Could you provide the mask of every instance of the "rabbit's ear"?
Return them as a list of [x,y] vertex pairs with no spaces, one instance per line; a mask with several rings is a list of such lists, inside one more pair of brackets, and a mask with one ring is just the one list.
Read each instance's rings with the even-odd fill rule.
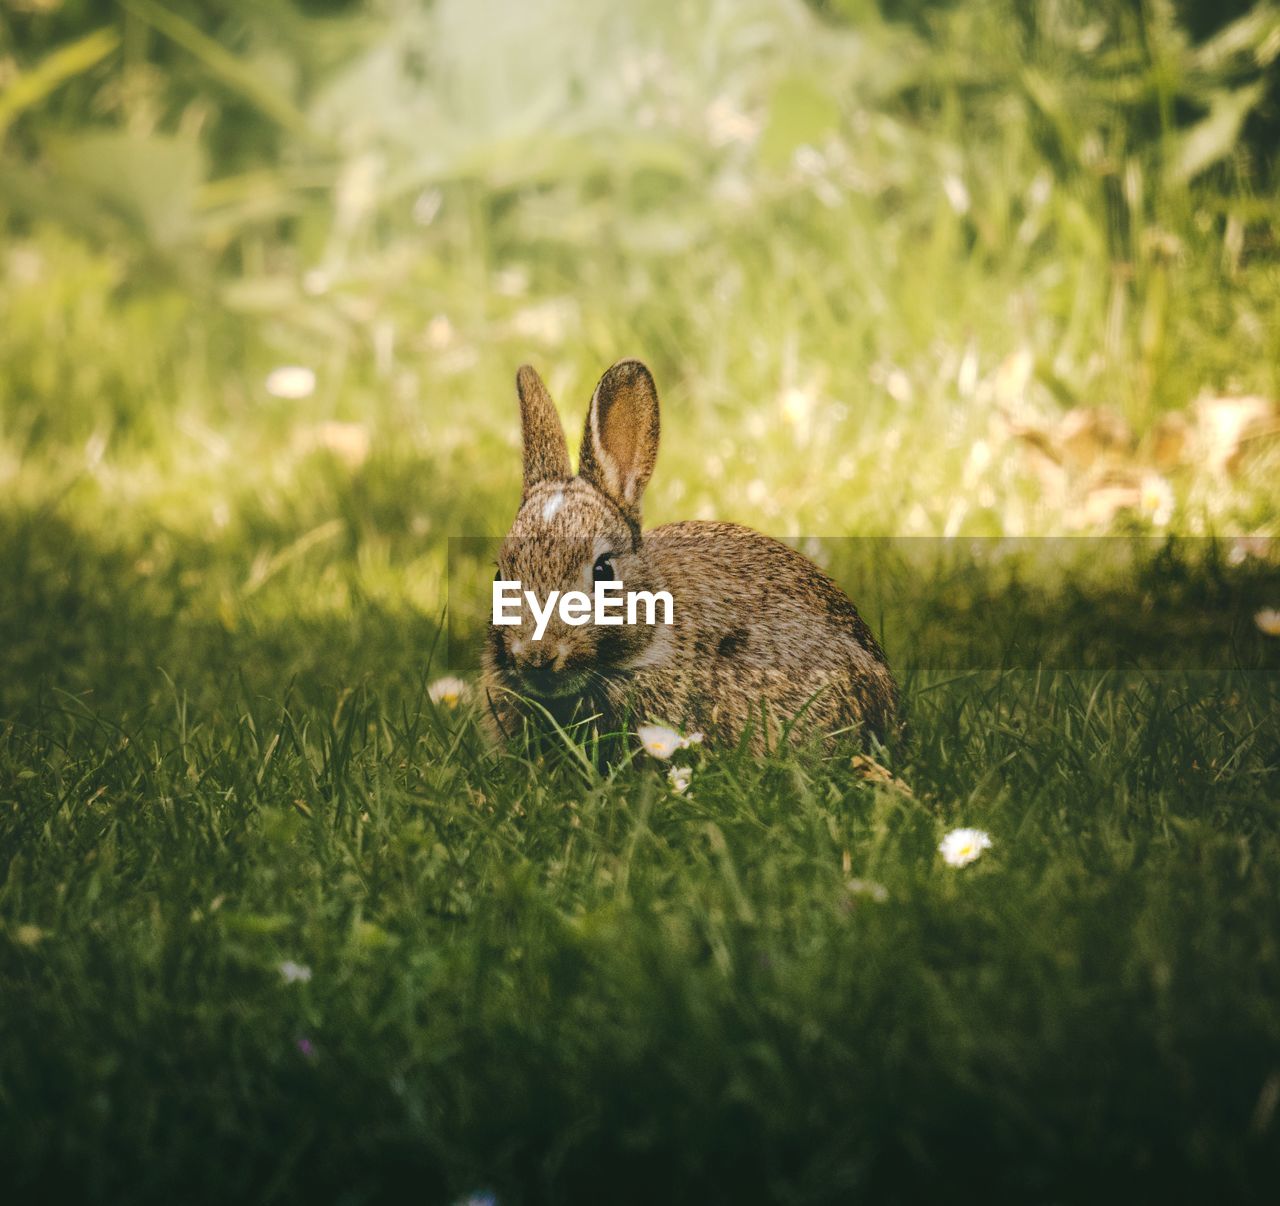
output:
[[634,358],[616,362],[602,377],[592,398],[586,422],[579,464],[580,476],[612,498],[628,517],[638,522],[641,496],[654,468],[659,440],[659,405],[653,378],[644,364]]
[[535,485],[544,480],[571,477],[571,470],[563,427],[546,388],[536,371],[530,365],[522,365],[517,374],[517,389],[520,403],[523,449],[523,492],[526,496]]

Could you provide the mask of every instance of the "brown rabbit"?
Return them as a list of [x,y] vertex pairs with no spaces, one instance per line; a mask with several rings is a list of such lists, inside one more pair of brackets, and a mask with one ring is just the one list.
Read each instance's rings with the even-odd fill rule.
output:
[[674,603],[672,624],[570,625],[553,613],[539,641],[526,611],[518,624],[490,627],[484,657],[484,683],[489,720],[499,735],[514,736],[526,721],[545,721],[544,709],[562,723],[588,719],[603,736],[648,720],[704,732],[709,745],[730,747],[744,736],[757,753],[787,733],[885,735],[895,726],[899,694],[881,649],[851,601],[833,581],[795,549],[743,526],[722,522],[679,521],[642,533],[640,501],[655,464],[659,438],[659,406],[653,378],[641,361],[620,360],[603,375],[590,402],[576,477],[572,473],[563,429],[544,384],[529,365],[517,372],[523,441],[523,498],[500,552],[498,578],[518,582],[544,602],[552,590],[591,592],[596,581],[619,580],[627,590],[669,591]]

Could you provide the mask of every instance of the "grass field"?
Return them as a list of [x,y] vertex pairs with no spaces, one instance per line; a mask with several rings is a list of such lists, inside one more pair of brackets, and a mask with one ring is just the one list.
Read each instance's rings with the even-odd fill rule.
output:
[[[17,4],[0,16],[0,1076],[0,1181],[14,1201],[581,1202],[1271,1200],[1280,1165],[1280,644],[1264,617],[1280,600],[1280,249],[1274,164],[1280,12],[1268,4],[1206,18],[1207,5],[902,5],[756,0],[603,8],[582,1],[368,4]],[[911,737],[874,755],[893,777],[808,751],[689,751],[685,793],[649,757],[601,770],[569,744],[538,757],[485,744],[471,699],[431,698],[446,673],[474,684],[480,628],[467,586],[519,501],[515,366],[536,363],[574,433],[602,368],[630,353],[651,364],[663,399],[663,442],[646,522],[717,516],[791,538],[850,586],[902,679]],[[947,831],[970,825],[991,834],[991,849],[959,869],[938,853]]]

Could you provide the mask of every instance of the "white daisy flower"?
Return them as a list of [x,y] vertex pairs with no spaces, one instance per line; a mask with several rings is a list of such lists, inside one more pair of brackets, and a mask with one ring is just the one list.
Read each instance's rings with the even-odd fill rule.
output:
[[667,760],[677,751],[703,743],[704,735],[701,731],[695,732],[686,737],[668,726],[651,723],[637,726],[636,733],[645,751],[655,758]]
[[782,394],[781,407],[783,419],[793,426],[801,427],[808,422],[817,404],[817,398],[814,390],[791,387]]
[[653,757],[663,760],[669,759],[677,750],[684,748],[683,739],[677,731],[666,726],[655,724],[646,724],[637,727],[636,733],[645,751]]
[[452,709],[457,708],[467,694],[468,687],[465,681],[455,676],[445,676],[432,683],[428,689],[428,696],[431,702]]
[[683,794],[688,790],[692,779],[692,769],[688,767],[673,767],[668,770],[668,777],[672,790],[677,794]]
[[271,371],[266,378],[265,387],[268,393],[275,397],[290,400],[300,400],[311,396],[316,386],[316,374],[312,369],[301,366],[282,366]]
[[992,840],[989,834],[982,830],[970,828],[959,828],[947,833],[938,848],[946,863],[953,867],[963,867],[975,861],[984,851],[992,846]]
[[1255,623],[1259,630],[1268,636],[1280,636],[1280,609],[1272,608],[1266,608],[1255,613]]
[[1158,474],[1146,474],[1142,480],[1139,501],[1139,510],[1153,526],[1164,527],[1168,525],[1174,511],[1174,497],[1172,489],[1168,481]]
[[279,973],[286,984],[303,983],[309,982],[312,977],[312,971],[310,967],[291,960],[285,960],[278,965]]

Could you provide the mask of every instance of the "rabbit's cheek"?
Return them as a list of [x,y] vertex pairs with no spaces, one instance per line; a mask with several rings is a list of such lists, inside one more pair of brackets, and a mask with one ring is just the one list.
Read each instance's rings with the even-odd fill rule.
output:
[[611,626],[594,628],[591,633],[594,639],[596,660],[603,665],[618,665],[628,661],[633,652],[634,634],[624,627]]

